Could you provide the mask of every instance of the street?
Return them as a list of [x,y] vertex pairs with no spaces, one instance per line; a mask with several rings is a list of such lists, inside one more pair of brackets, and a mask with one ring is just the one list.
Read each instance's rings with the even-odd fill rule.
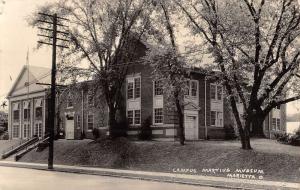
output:
[[35,190],[53,190],[53,189],[57,190],[62,189],[79,190],[83,189],[90,190],[125,190],[129,189],[148,190],[157,190],[161,189],[166,190],[170,189],[175,190],[217,190],[216,188],[204,187],[167,183],[155,182],[139,180],[111,177],[91,175],[48,171],[28,169],[8,167],[0,167],[0,190],[28,190],[26,189]]

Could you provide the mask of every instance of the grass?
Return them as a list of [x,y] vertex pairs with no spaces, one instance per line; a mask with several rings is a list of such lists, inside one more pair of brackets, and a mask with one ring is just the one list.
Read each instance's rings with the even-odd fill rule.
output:
[[3,152],[7,150],[13,146],[19,145],[18,144],[22,141],[20,140],[0,140],[0,154],[1,156]]
[[[252,142],[253,150],[248,151],[240,149],[240,145],[238,141],[207,141],[189,142],[184,146],[180,146],[178,142],[162,142],[150,141],[146,142],[136,141],[129,141],[125,139],[119,139],[115,141],[107,140],[96,142],[90,140],[74,141],[59,140],[55,142],[54,163],[59,164],[113,168],[136,170],[166,172],[173,172],[174,169],[192,169],[197,170],[198,175],[226,176],[226,173],[212,173],[202,172],[203,169],[214,168],[219,168],[221,169],[228,168],[232,171],[236,169],[259,169],[264,171],[264,180],[270,180],[296,182],[300,182],[300,147],[296,147],[280,144],[273,140],[261,139],[254,139]],[[38,152],[32,151],[23,157],[20,161],[31,162],[46,163],[48,154],[47,149],[42,152]]]

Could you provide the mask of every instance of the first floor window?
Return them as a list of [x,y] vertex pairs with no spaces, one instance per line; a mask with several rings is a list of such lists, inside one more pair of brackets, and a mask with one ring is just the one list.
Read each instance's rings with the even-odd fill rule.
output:
[[77,115],[77,128],[80,128],[81,126],[81,116],[79,115]]
[[215,111],[211,111],[211,126],[215,126],[216,124],[216,112]]
[[272,125],[271,123],[272,127],[272,130],[276,130],[276,122],[277,122],[276,118],[272,118]]
[[211,126],[213,126],[222,127],[223,125],[223,113],[218,111],[211,111]]
[[38,137],[42,137],[42,123],[36,123],[35,126],[35,133],[34,134]]
[[23,134],[24,138],[26,138],[30,137],[30,124],[24,124],[23,130]]
[[13,138],[19,138],[19,125],[13,125],[13,127],[12,134]]
[[94,127],[94,115],[88,115],[87,119],[88,129],[88,130],[92,130]]
[[141,115],[140,110],[135,110],[134,113],[134,123],[135,125],[139,125],[141,123],[140,119],[141,121]]
[[127,114],[128,124],[131,125],[140,125],[141,123],[141,111],[139,110],[129,110],[128,112],[127,110]]
[[277,126],[276,127],[277,130],[280,130],[280,119],[278,118],[277,117],[276,122]]
[[155,108],[154,111],[154,123],[157,124],[162,124],[163,122],[163,108]]
[[73,107],[73,101],[71,93],[69,93],[67,99],[67,108],[69,108]]
[[129,125],[133,125],[134,124],[133,121],[133,111],[131,110],[127,112],[127,116]]

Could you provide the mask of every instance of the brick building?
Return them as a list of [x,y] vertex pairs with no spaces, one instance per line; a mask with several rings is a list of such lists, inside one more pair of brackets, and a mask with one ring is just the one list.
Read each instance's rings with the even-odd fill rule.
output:
[[[153,137],[157,139],[165,139],[174,140],[177,136],[177,121],[175,112],[167,108],[167,103],[159,82],[154,81],[151,74],[151,67],[143,64],[136,64],[129,68],[126,79],[123,91],[124,101],[124,109],[120,111],[119,115],[126,117],[129,124],[127,134],[132,137],[137,137],[142,124],[147,118],[151,118],[152,123],[151,128]],[[231,113],[230,108],[226,100],[224,90],[222,86],[207,80],[205,74],[199,69],[194,69],[191,73],[189,84],[189,90],[185,98],[186,105],[184,111],[184,119],[185,135],[187,140],[209,139],[225,139],[227,129],[231,126],[235,128],[235,123]],[[41,83],[49,83],[50,70],[38,67],[25,67],[22,70],[18,78],[8,96],[9,104],[9,133],[10,139],[17,138],[25,139],[36,135],[42,138],[47,132],[47,94],[49,90],[47,85],[41,85]],[[60,134],[67,139],[73,139],[92,138],[92,132],[94,128],[100,129],[105,134],[107,133],[108,117],[108,107],[106,106],[104,98],[99,91],[92,91],[93,81],[86,81],[75,85],[77,87],[67,91],[63,91],[57,98],[56,134]],[[286,106],[284,105],[272,111],[266,119],[264,123],[264,130],[266,137],[272,138],[275,132],[286,132]],[[241,115],[243,111],[241,104],[237,104]]]

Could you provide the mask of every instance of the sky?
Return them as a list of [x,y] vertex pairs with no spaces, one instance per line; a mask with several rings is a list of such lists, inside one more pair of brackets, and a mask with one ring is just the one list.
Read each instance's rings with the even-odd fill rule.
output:
[[[0,104],[4,99],[12,86],[22,68],[26,63],[27,50],[29,53],[29,64],[32,65],[51,68],[51,47],[43,47],[37,51],[36,48],[38,39],[37,34],[37,29],[30,27],[25,19],[39,6],[52,0],[6,0],[3,6],[1,2],[4,0],[0,0],[0,16]],[[299,103],[288,104],[287,113],[292,114],[298,112],[296,107],[300,107],[300,100]]]

